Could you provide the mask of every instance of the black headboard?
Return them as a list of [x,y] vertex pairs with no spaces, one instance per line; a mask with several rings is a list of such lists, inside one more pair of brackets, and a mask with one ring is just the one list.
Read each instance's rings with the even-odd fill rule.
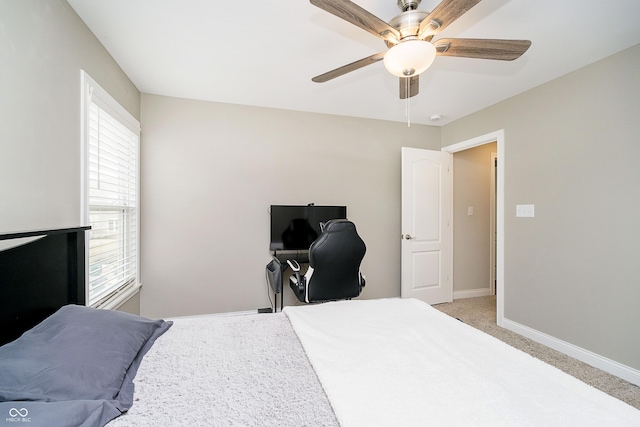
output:
[[0,234],[0,241],[35,237],[38,239],[0,251],[0,345],[13,340],[64,305],[71,304],[85,305],[85,232],[89,227],[58,229],[8,233]]

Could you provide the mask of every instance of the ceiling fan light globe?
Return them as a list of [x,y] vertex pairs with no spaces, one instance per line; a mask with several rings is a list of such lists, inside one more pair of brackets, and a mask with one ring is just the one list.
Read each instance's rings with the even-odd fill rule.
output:
[[393,75],[399,77],[409,77],[417,75],[425,71],[434,61],[436,54],[436,50],[433,44],[429,42],[421,40],[408,40],[397,44],[389,49],[386,53],[383,61],[386,69]]

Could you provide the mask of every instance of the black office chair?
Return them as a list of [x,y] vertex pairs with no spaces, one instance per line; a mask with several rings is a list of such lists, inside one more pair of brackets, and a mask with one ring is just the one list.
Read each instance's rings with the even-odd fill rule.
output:
[[365,284],[365,279],[360,270],[360,266],[366,251],[366,246],[358,234],[355,225],[350,221],[342,219],[328,221],[323,227],[321,234],[310,246],[309,253],[309,267],[305,275],[300,275],[300,265],[295,261],[287,261],[295,274],[290,277],[290,286],[299,301],[309,303],[353,298],[359,296],[362,288]]

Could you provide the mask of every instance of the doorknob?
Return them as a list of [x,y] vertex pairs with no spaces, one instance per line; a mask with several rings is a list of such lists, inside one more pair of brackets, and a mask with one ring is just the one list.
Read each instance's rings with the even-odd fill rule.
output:
[[409,234],[407,234],[403,237],[407,240],[410,240],[414,238],[414,237]]

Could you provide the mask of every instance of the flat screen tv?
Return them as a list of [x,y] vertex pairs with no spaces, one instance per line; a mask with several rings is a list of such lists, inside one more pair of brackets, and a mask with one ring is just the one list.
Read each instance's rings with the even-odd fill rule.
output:
[[321,233],[320,222],[324,223],[332,219],[347,219],[346,206],[287,205],[271,205],[270,212],[271,219],[270,224],[271,237],[270,246],[270,251],[283,250],[308,250],[310,245]]

